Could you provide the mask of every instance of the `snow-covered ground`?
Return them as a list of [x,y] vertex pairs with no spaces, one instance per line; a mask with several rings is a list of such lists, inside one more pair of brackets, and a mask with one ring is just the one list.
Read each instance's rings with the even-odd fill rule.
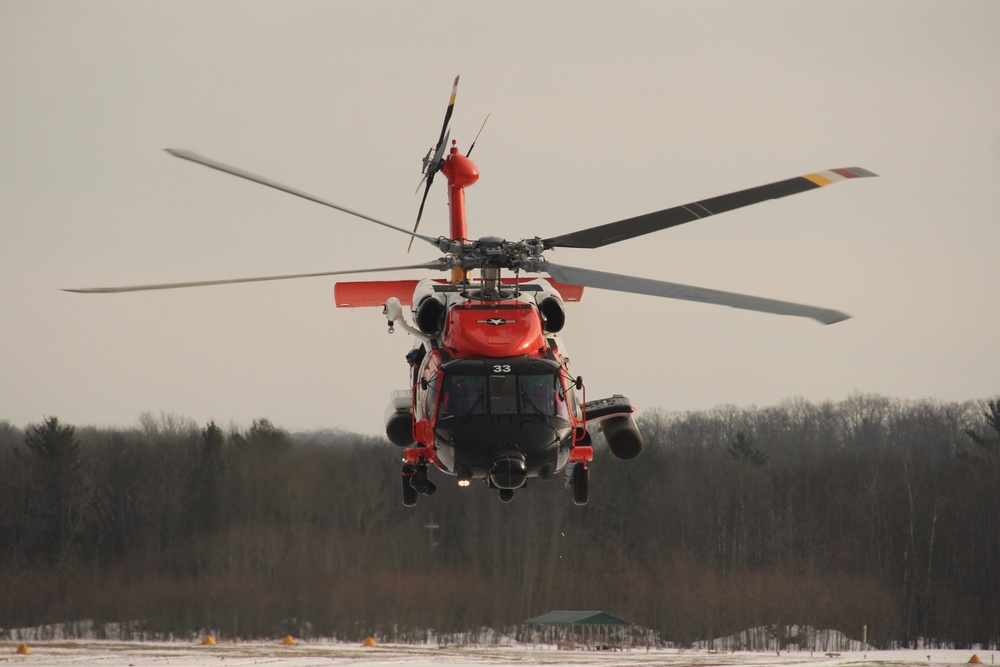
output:
[[364,647],[345,644],[301,642],[293,646],[284,646],[279,643],[219,643],[214,646],[179,643],[86,641],[30,642],[31,655],[17,655],[17,642],[0,642],[0,663],[32,666],[97,665],[104,667],[191,667],[261,665],[283,665],[299,667],[327,667],[331,665],[428,667],[444,665],[597,666],[729,667],[786,665],[798,667],[924,666],[963,665],[976,653],[984,665],[995,665],[995,652],[964,650],[901,650],[834,653],[786,652],[781,653],[741,652],[731,653],[669,649],[647,651],[643,648],[624,651],[557,650],[553,647],[449,647],[398,645]]

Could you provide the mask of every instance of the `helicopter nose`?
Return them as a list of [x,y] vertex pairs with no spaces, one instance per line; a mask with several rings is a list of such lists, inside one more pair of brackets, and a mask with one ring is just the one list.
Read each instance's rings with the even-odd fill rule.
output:
[[494,458],[490,466],[490,479],[497,488],[509,490],[520,488],[527,480],[527,467],[524,455],[519,452],[501,454]]

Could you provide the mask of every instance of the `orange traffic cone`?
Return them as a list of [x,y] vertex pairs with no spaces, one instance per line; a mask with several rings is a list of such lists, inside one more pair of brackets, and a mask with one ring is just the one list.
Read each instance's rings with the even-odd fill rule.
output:
[[32,652],[28,645],[25,643],[21,643],[14,653],[21,655],[30,655]]
[[973,654],[971,658],[969,659],[967,664],[982,664],[982,660],[979,658],[977,654]]
[[375,647],[376,643],[374,639],[373,638],[369,636],[364,640],[363,645],[365,647]]
[[284,639],[283,639],[281,643],[286,646],[295,644],[295,641],[291,635],[286,635]]
[[216,645],[216,642],[214,638],[210,633],[203,638],[202,645]]

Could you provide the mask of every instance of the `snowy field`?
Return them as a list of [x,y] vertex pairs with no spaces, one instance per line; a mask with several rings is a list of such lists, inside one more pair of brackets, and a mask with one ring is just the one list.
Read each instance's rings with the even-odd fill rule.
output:
[[281,665],[304,667],[339,665],[428,667],[435,665],[607,666],[726,667],[785,665],[800,667],[966,665],[975,652],[984,665],[995,665],[994,652],[963,650],[912,650],[849,652],[831,655],[805,652],[761,653],[720,653],[705,651],[653,650],[637,649],[621,652],[505,647],[494,648],[391,645],[368,648],[344,644],[308,643],[286,646],[276,643],[244,643],[207,646],[177,643],[86,641],[30,642],[31,655],[17,655],[17,642],[0,642],[0,664],[30,665],[34,667],[70,665],[97,665],[101,667],[189,667],[261,665]]

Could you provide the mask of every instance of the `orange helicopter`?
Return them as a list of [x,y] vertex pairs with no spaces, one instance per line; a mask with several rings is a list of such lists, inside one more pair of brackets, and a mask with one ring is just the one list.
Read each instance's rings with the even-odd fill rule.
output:
[[[593,459],[591,432],[602,432],[612,453],[620,459],[633,460],[642,450],[643,438],[633,419],[634,406],[622,395],[588,401],[582,377],[573,375],[559,334],[565,325],[565,303],[580,301],[584,286],[708,303],[762,312],[805,317],[830,325],[850,317],[840,311],[801,304],[551,263],[542,254],[558,248],[598,248],[749,205],[822,187],[843,180],[876,175],[859,167],[826,170],[553,237],[511,241],[492,236],[470,239],[467,229],[464,190],[478,181],[480,172],[470,157],[476,139],[464,156],[449,135],[458,84],[456,76],[439,138],[423,159],[423,196],[412,232],[304,192],[186,150],[166,149],[174,156],[295,195],[403,233],[434,246],[443,256],[430,262],[401,266],[235,279],[69,290],[73,292],[104,293],[166,289],[384,271],[427,269],[450,272],[450,279],[340,282],[334,286],[337,307],[381,306],[391,334],[398,325],[416,340],[406,358],[409,365],[408,388],[392,393],[384,424],[389,441],[403,448],[401,479],[403,505],[414,506],[420,494],[431,496],[437,487],[427,476],[432,464],[466,488],[476,478],[495,490],[505,503],[531,479],[550,480],[562,471],[576,505],[588,503],[590,465]],[[450,236],[430,237],[418,232],[428,192],[438,172],[447,178]],[[410,307],[412,322],[404,316],[404,307]]]

